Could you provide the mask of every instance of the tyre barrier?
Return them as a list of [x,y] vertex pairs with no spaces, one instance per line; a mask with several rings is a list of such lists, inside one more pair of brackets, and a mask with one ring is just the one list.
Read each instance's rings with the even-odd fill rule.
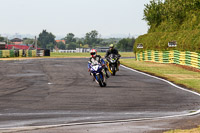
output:
[[175,50],[169,51],[161,51],[147,50],[142,52],[136,53],[136,60],[139,61],[149,61],[161,63],[172,63],[182,65],[190,66],[195,68],[200,69],[200,53],[193,52],[187,51],[179,51]]
[[37,56],[40,56],[38,57],[44,56],[44,50],[38,50],[37,52]]
[[37,56],[50,56],[50,50],[48,49],[40,49],[42,50],[37,50]]
[[15,57],[36,57],[36,50],[0,50],[0,58],[4,58]]

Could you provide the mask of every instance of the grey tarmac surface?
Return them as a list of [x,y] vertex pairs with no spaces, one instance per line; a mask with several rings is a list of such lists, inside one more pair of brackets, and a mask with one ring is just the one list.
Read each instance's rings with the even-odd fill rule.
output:
[[[168,116],[188,113],[200,109],[200,97],[194,94],[175,88],[167,83],[120,67],[120,71],[115,77],[111,76],[108,80],[108,86],[102,88],[92,81],[92,78],[87,71],[87,59],[43,59],[33,60],[11,61],[0,61],[0,68],[0,132],[7,131],[6,129],[25,127],[78,123],[102,121],[109,121],[131,119],[150,118]],[[164,121],[160,122],[158,120],[153,122],[149,121],[137,122],[90,125],[83,125],[50,129],[48,131],[61,132],[87,132],[91,129],[93,132],[105,129],[109,132],[116,132],[115,127],[120,132],[137,132],[135,133],[158,130],[159,125],[170,125]],[[48,132],[45,130],[34,130],[28,132]],[[174,125],[163,127],[161,129],[173,128]]]

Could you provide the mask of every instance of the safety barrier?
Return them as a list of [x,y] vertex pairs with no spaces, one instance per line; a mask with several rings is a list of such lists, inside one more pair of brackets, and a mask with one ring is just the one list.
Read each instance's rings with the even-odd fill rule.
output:
[[37,52],[37,56],[44,56],[44,50],[38,50]]
[[177,64],[191,66],[200,69],[200,53],[193,52],[187,51],[179,51],[175,50],[169,51],[158,51],[148,50],[136,54],[136,59],[139,61],[149,61],[163,63],[172,63]]
[[0,50],[0,58],[4,58],[15,57],[36,57],[36,50]]

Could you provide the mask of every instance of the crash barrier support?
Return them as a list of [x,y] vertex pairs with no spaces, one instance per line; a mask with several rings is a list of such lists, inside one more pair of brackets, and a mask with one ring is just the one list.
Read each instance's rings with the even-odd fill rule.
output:
[[36,57],[36,50],[0,50],[0,58],[4,58],[15,57]]
[[136,53],[136,60],[139,61],[149,61],[161,63],[172,63],[182,65],[190,66],[195,68],[200,69],[200,53],[193,52],[187,51],[179,51],[175,50],[169,51],[159,51],[147,50],[142,52]]

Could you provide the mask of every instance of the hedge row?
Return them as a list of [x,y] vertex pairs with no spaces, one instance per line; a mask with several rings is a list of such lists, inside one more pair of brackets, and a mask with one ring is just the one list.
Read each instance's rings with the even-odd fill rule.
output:
[[[134,47],[134,52],[141,52],[147,50],[156,50],[158,51],[173,50],[185,51],[198,52],[199,54],[200,50],[200,30],[194,30],[188,31],[189,30],[185,31],[169,32],[159,32],[149,33],[138,37],[136,40]],[[176,41],[177,43],[177,47],[173,48],[168,47],[168,42],[170,42],[171,41]],[[137,44],[141,44],[139,43],[143,44],[143,49],[139,49],[137,48]]]

